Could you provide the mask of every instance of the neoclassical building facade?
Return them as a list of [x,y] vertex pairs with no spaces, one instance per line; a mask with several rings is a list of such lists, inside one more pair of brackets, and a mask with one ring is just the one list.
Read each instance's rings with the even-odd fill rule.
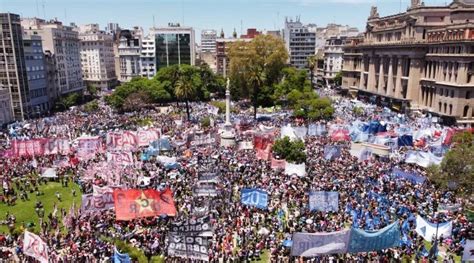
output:
[[455,0],[447,6],[426,6],[419,0],[412,0],[410,8],[404,13],[383,17],[379,17],[376,6],[372,8],[367,24],[366,32],[362,36],[347,38],[344,50],[343,79],[342,85],[344,89],[369,97],[384,105],[403,111],[412,110],[419,110],[427,112],[439,117],[442,122],[449,124],[456,124],[466,127],[474,127],[474,0]]

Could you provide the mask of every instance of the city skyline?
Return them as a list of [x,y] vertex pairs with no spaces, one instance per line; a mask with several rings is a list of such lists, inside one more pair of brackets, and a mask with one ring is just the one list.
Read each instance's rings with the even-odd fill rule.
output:
[[[147,33],[150,26],[165,26],[169,23],[180,23],[186,26],[192,26],[197,33],[205,29],[224,30],[226,36],[230,36],[235,28],[238,34],[245,33],[246,28],[256,28],[260,30],[278,30],[283,28],[286,17],[291,18],[299,16],[304,24],[312,23],[322,26],[332,23],[355,26],[363,33],[371,5],[376,5],[381,16],[389,15],[400,12],[404,12],[410,4],[410,0],[302,0],[252,1],[248,0],[234,1],[225,0],[221,1],[212,0],[196,1],[185,0],[177,1],[160,0],[156,1],[146,0],[120,0],[116,1],[108,0],[84,0],[80,1],[74,0],[61,1],[57,0],[0,0],[2,10],[13,13],[18,13],[22,17],[37,17],[49,20],[56,18],[66,24],[73,22],[79,25],[94,23],[98,23],[102,29],[110,22],[118,23],[122,28],[130,28],[134,26],[141,26]],[[426,0],[425,5],[439,5],[448,4],[452,1],[438,0]],[[269,15],[262,18],[263,12]],[[201,35],[196,34],[198,42]],[[338,10],[336,14],[333,10]]]

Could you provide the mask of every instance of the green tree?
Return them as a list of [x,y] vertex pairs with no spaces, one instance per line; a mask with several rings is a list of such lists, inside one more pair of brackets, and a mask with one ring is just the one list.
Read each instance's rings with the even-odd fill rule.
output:
[[474,136],[469,132],[464,132],[456,135],[453,139],[453,148],[446,153],[440,165],[438,166],[432,166],[428,168],[428,174],[433,181],[439,186],[444,189],[457,189],[461,194],[472,198],[474,187]]
[[87,84],[87,88],[86,86],[87,92],[88,94],[93,97],[96,97],[98,93],[98,90],[96,86],[91,84]]
[[183,70],[180,71],[178,80],[176,83],[175,90],[175,94],[178,99],[183,100],[185,101],[187,117],[189,121],[190,119],[189,101],[194,97],[196,93],[196,89],[194,85],[193,86],[193,81],[196,81],[195,77],[191,71],[187,71],[183,69]]
[[282,40],[269,35],[259,35],[250,42],[238,41],[230,44],[229,49],[228,56],[230,60],[230,78],[234,86],[233,95],[235,97],[249,98],[252,102],[254,110],[254,118],[256,118],[257,109],[259,105],[269,101],[273,93],[273,85],[278,82],[281,76],[281,71],[285,66],[288,55]]
[[341,71],[337,73],[333,80],[335,85],[340,86],[342,83],[342,71]]
[[284,138],[278,139],[275,142],[272,147],[273,154],[278,158],[287,160],[286,161],[298,164],[300,163],[304,163],[306,160],[305,146],[303,140],[297,140],[291,141],[286,135]]

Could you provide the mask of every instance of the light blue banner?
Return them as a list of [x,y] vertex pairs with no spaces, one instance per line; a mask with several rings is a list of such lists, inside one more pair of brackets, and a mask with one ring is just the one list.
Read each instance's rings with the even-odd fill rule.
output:
[[335,211],[337,212],[339,208],[338,205],[338,192],[313,191],[315,192],[309,192],[309,205],[310,211],[322,211],[324,212]]
[[241,203],[245,205],[253,206],[262,209],[266,209],[268,206],[268,193],[262,190],[258,189],[255,189],[245,188],[241,190]]
[[399,222],[395,220],[395,222],[376,232],[366,232],[360,229],[351,228],[351,233],[348,252],[351,253],[378,251],[390,248],[399,246],[401,237]]
[[294,256],[309,257],[313,257],[321,255],[336,254],[342,254],[347,252],[347,246],[349,242],[350,230],[343,230],[338,232],[316,233],[294,233],[292,237],[292,244],[291,255]]

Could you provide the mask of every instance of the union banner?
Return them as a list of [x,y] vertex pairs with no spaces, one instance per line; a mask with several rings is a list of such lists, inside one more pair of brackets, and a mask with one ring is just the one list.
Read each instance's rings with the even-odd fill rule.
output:
[[115,189],[113,193],[114,202],[116,214],[116,220],[121,220],[125,221],[138,218],[158,216],[164,215],[171,216],[176,216],[176,210],[171,189],[166,189],[161,192],[153,189],[139,190],[141,189]]

